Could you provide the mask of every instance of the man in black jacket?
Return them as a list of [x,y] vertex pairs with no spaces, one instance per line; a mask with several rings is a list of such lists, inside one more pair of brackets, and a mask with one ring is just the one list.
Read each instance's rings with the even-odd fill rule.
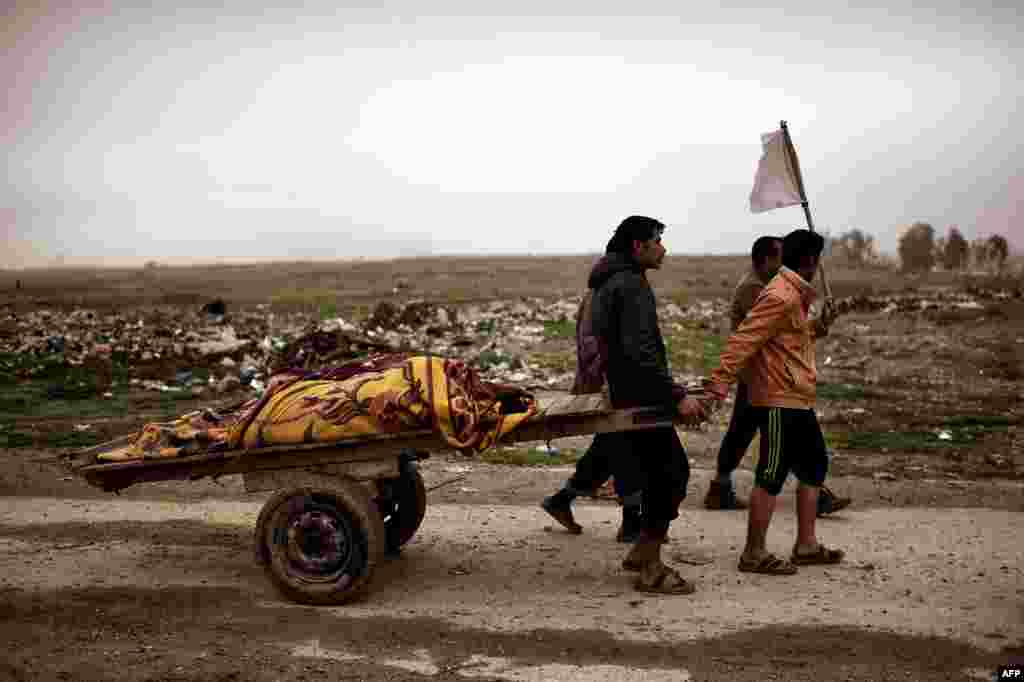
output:
[[[661,405],[680,412],[686,422],[697,423],[704,417],[703,409],[695,399],[687,397],[685,388],[674,383],[668,369],[666,350],[659,328],[654,294],[646,278],[646,270],[660,268],[666,251],[661,242],[662,223],[650,217],[632,216],[621,222],[606,249],[606,255],[593,267],[587,286],[593,290],[592,313],[593,334],[601,339],[606,358],[605,372],[612,404],[616,409],[642,406]],[[674,427],[658,428],[608,434],[602,444],[612,461],[612,472],[624,490],[641,491],[643,506],[640,537],[623,562],[624,569],[639,571],[636,589],[662,594],[687,594],[693,592],[694,586],[661,561],[661,546],[684,498],[689,477],[688,458]]]

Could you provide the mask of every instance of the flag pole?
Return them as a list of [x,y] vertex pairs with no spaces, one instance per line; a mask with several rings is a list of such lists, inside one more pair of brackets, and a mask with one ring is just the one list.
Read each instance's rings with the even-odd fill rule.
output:
[[[802,176],[797,155],[790,136],[786,122],[784,120],[779,122],[783,134],[788,157],[792,168],[800,197],[808,228],[813,232],[815,231],[808,201],[806,195]],[[823,287],[825,292],[826,302],[832,298],[831,290],[828,282],[823,264],[819,261],[819,269],[821,273]]]

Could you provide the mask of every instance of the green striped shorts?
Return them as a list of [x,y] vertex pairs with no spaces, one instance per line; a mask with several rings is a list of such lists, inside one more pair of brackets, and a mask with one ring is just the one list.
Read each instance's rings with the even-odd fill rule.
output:
[[829,464],[826,443],[815,413],[813,409],[799,409],[772,407],[753,407],[760,430],[760,451],[755,473],[755,485],[774,495],[779,495],[790,472],[804,485],[821,486],[826,476]]

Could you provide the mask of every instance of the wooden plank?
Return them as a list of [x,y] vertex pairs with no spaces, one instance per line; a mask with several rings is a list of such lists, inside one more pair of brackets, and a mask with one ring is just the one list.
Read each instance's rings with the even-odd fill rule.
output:
[[586,394],[584,395],[573,395],[557,398],[548,404],[539,406],[540,415],[531,419],[541,418],[565,414],[576,414],[607,413],[613,410],[603,394]]

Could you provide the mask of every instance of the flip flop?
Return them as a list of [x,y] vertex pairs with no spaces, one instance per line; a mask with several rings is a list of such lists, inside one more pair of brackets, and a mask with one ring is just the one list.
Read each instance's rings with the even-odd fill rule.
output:
[[790,560],[793,565],[829,565],[841,563],[845,555],[843,551],[838,549],[831,549],[819,544],[815,552],[808,554],[797,554],[795,547]]
[[695,592],[695,586],[683,578],[677,571],[662,563],[658,566],[656,574],[646,579],[642,572],[634,584],[636,590],[646,593],[664,595],[687,595]]
[[750,561],[741,556],[738,567],[741,572],[747,572],[771,575],[792,575],[798,572],[794,563],[788,562],[773,554],[767,554],[757,561]]

